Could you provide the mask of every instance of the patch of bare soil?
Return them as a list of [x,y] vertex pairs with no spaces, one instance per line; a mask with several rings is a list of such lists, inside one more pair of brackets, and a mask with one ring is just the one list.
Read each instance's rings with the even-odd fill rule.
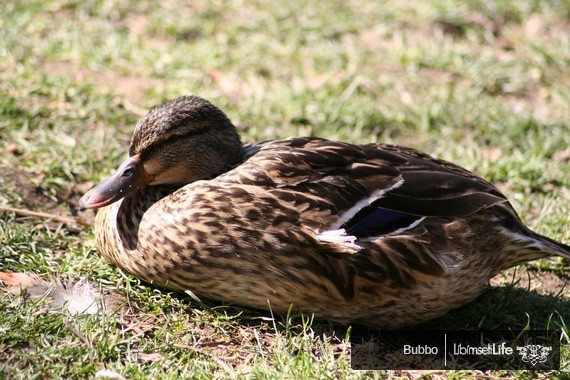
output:
[[40,176],[12,167],[4,166],[0,166],[0,181],[3,194],[12,198],[16,198],[20,202],[21,206],[33,210],[51,211],[58,207],[58,202],[45,193],[34,183],[40,180]]
[[[71,184],[66,187],[61,187],[55,188],[55,194],[49,194],[40,185],[42,178],[42,174],[32,173],[16,167],[4,166],[0,166],[0,191],[7,200],[16,202],[21,215],[34,216],[40,218],[47,218],[61,216],[60,222],[67,218],[72,221],[71,215],[77,216],[77,205],[80,198],[87,190],[93,186],[93,183],[89,182],[81,184]],[[86,225],[91,224],[93,216],[92,213],[82,213],[81,218]],[[62,203],[69,210],[69,214],[62,213],[61,208]]]

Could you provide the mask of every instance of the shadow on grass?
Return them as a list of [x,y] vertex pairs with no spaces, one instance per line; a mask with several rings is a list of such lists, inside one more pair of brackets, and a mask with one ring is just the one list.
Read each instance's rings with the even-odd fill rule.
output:
[[426,329],[484,329],[488,330],[507,329],[519,330],[527,327],[531,329],[541,329],[552,328],[551,322],[559,319],[556,315],[570,315],[570,304],[563,296],[541,294],[537,292],[510,285],[491,288],[471,303],[452,311],[444,316],[428,323],[414,327]]
[[[511,285],[492,287],[474,301],[450,312],[444,316],[427,323],[409,327],[404,329],[429,330],[510,330],[560,328],[560,322],[564,316],[570,315],[570,302],[561,295],[546,295]],[[277,314],[273,315],[269,312],[236,305],[226,304],[222,305],[212,301],[203,301],[200,306],[189,296],[179,294],[180,300],[192,307],[207,309],[215,317],[237,320],[241,325],[254,328],[269,324],[285,330],[299,328],[306,325],[310,318],[293,313],[289,315]],[[310,325],[317,334],[333,334],[340,338],[345,336],[349,327],[323,320],[314,320]],[[364,326],[351,326],[352,334],[356,333],[360,334],[374,330]]]

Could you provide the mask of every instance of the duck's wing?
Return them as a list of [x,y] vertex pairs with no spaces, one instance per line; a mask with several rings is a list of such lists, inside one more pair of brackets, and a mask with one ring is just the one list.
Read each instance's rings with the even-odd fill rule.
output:
[[460,217],[470,215],[481,209],[508,201],[493,185],[464,169],[409,148],[378,144],[356,145],[307,137],[268,142],[247,148],[252,152],[248,160],[224,177],[223,181],[261,187],[269,190],[277,199],[293,206],[301,214],[302,222],[320,231],[334,230],[343,227],[359,231],[363,234],[367,229],[376,234],[379,229],[395,230],[411,224],[423,217],[435,216],[446,217]]
[[235,169],[215,179],[229,199],[249,199],[239,205],[241,214],[254,210],[253,216],[265,215],[262,225],[252,220],[250,224],[260,228],[263,236],[271,236],[275,242],[272,248],[273,252],[316,242],[321,249],[297,249],[307,253],[302,266],[323,274],[347,299],[354,295],[356,278],[373,283],[391,283],[398,287],[408,287],[426,279],[441,276],[456,265],[462,255],[451,244],[442,228],[442,224],[470,215],[484,208],[507,202],[505,197],[492,185],[462,168],[411,149],[378,144],[354,145],[315,138],[292,138],[248,147],[249,158]]
[[398,165],[403,181],[402,186],[388,193],[379,204],[395,210],[417,215],[428,216],[449,216],[453,217],[468,216],[482,209],[501,203],[507,202],[506,197],[490,183],[463,168],[449,162],[432,157],[426,154],[410,148],[390,145],[367,145],[364,149],[371,150],[381,149],[386,152],[390,152],[405,160],[405,163]]

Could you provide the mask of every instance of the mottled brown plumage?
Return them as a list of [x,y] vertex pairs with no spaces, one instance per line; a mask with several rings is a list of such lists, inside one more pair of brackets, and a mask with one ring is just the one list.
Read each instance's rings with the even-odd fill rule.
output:
[[243,146],[234,126],[220,110],[199,97],[187,96],[155,108],[137,124],[128,157],[114,176],[89,192],[80,201],[82,208],[102,208],[96,217],[95,232],[100,253],[119,267],[148,282],[179,291],[189,290],[203,297],[286,313],[292,303],[299,311],[342,323],[357,323],[379,327],[397,327],[429,321],[476,298],[495,274],[514,265],[550,255],[570,256],[570,248],[526,229],[505,197],[492,185],[464,169],[409,148],[379,144],[355,145],[308,137],[294,138]]

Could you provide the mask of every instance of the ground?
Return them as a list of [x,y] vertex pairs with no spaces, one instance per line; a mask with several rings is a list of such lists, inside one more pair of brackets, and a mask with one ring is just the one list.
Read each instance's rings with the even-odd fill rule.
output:
[[[277,5],[270,1],[205,1],[181,2],[29,0],[0,4],[0,145],[5,153],[0,158],[0,205],[44,214],[0,213],[0,272],[38,274],[44,279],[87,280],[118,300],[119,310],[104,317],[47,313],[45,301],[6,292],[0,298],[0,374],[9,378],[90,377],[105,368],[128,378],[230,377],[277,378],[441,378],[484,377],[499,378],[569,377],[568,372],[426,372],[416,371],[357,372],[350,370],[348,328],[296,316],[276,315],[208,301],[201,303],[184,294],[175,294],[143,284],[113,267],[98,255],[91,229],[69,220],[77,217],[88,226],[94,213],[78,213],[77,200],[86,190],[113,171],[124,155],[136,120],[151,107],[189,92],[208,98],[227,112],[247,142],[305,134],[360,143],[380,141],[408,145],[463,166],[492,181],[506,194],[531,228],[555,239],[570,243],[570,45],[570,7],[567,2],[505,1],[331,1],[324,5],[297,0]],[[569,344],[568,260],[554,259],[517,267],[492,279],[489,291],[473,302],[426,326],[464,328],[559,328]],[[570,352],[562,354],[567,371]]]

